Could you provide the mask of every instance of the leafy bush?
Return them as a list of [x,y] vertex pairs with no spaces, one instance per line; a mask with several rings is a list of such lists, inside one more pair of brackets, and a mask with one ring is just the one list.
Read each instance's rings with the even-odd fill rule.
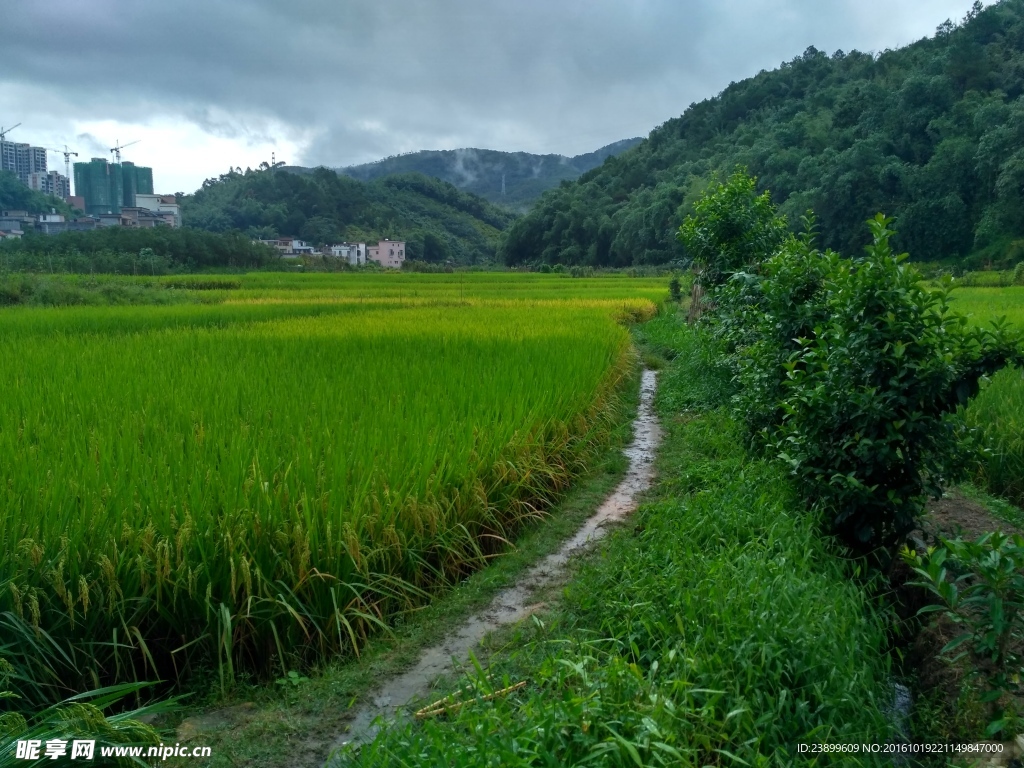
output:
[[789,236],[785,220],[777,215],[768,192],[756,195],[756,180],[740,168],[724,183],[719,184],[706,194],[696,203],[693,215],[687,216],[679,230],[678,236],[700,271],[700,281],[706,286],[719,285],[727,275],[739,271],[746,265],[759,262],[771,255]]
[[918,273],[890,250],[891,221],[880,214],[869,225],[874,239],[864,258],[848,259],[823,254],[827,266],[820,289],[809,297],[810,311],[794,308],[796,316],[819,321],[786,361],[780,406],[784,416],[768,442],[791,467],[812,501],[830,510],[835,529],[847,542],[859,548],[897,545],[913,528],[928,495],[939,496],[943,485],[961,475],[970,446],[969,436],[955,412],[977,393],[980,380],[1020,355],[1016,341],[1001,325],[988,330],[969,325],[966,318],[950,311],[948,287],[933,291],[924,286]]
[[949,308],[950,282],[937,291],[924,287],[920,274],[890,249],[891,221],[880,214],[868,223],[874,240],[863,257],[852,259],[815,249],[814,215],[807,215],[802,237],[788,237],[773,256],[776,240],[784,230],[784,220],[775,214],[767,193],[754,197],[754,181],[738,172],[727,183],[705,193],[679,235],[714,275],[708,301],[716,308],[711,325],[730,356],[738,386],[734,403],[754,442],[789,464],[808,502],[828,511],[834,531],[849,545],[859,550],[898,545],[914,526],[926,499],[962,472],[972,441],[956,411],[977,393],[980,379],[1020,356],[1018,340],[999,324],[992,329],[975,328]]
[[[1019,731],[1020,713],[1014,708],[1012,695],[1022,692],[1021,676],[1024,672],[1024,658],[1020,650],[1024,635],[1024,536],[986,533],[974,542],[942,539],[942,545],[922,558],[918,553],[905,548],[903,558],[921,578],[915,584],[923,587],[941,600],[941,604],[926,606],[921,612],[943,611],[954,623],[964,627],[964,631],[942,649],[942,654],[950,654],[966,645],[974,658],[973,675],[983,679],[986,690],[981,699],[990,704],[990,721],[986,734],[992,736],[1005,730]],[[955,579],[948,578],[947,561],[960,573]],[[967,655],[965,650],[954,657],[954,661]]]

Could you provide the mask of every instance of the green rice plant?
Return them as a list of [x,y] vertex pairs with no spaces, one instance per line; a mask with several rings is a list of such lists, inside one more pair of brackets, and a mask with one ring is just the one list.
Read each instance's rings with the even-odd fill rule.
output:
[[982,431],[988,451],[976,470],[976,480],[994,494],[1008,499],[1018,505],[1024,505],[1024,370],[1016,367],[999,372],[985,385],[966,411],[968,423]]
[[[1018,368],[1012,368],[1000,372],[985,384],[966,410],[967,423],[980,431],[989,450],[975,470],[975,480],[991,493],[1006,498],[1019,505],[1024,504],[1024,373]],[[968,316],[976,324],[987,325],[1001,318],[1018,329],[1024,328],[1024,286],[1005,288],[960,288],[953,293],[953,306]]]
[[[160,743],[159,733],[141,719],[174,711],[176,700],[169,700],[132,709],[125,709],[125,700],[139,694],[145,684],[123,684],[76,695],[64,701],[27,716],[17,710],[17,697],[5,688],[11,667],[0,658],[0,699],[14,700],[15,711],[0,714],[0,768],[53,765],[55,758],[47,758],[42,750],[51,739],[63,741],[67,749],[64,762],[68,761],[74,739],[93,741],[93,757],[84,759],[100,759],[104,747],[126,747],[154,746]],[[17,756],[17,743],[35,741],[40,747],[38,759]],[[100,761],[109,765],[150,765],[146,761],[133,757],[114,757]],[[122,711],[112,714],[104,713],[119,706]]]
[[117,681],[184,678],[203,665],[215,664],[223,687],[241,670],[278,675],[333,653],[357,653],[368,637],[501,552],[517,529],[537,518],[586,466],[605,438],[619,404],[618,385],[632,365],[627,334],[614,318],[642,319],[654,312],[650,301],[618,298],[503,299],[411,297],[404,299],[260,302],[205,306],[15,310],[0,317],[0,454],[13,458],[0,466],[0,650],[16,667],[11,687],[27,701],[44,706],[78,690]]

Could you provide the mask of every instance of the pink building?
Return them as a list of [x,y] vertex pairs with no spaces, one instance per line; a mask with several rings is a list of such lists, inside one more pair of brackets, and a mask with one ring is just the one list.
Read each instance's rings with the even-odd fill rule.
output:
[[368,250],[368,258],[379,263],[384,267],[397,268],[401,268],[405,260],[405,241],[398,241],[382,240],[375,246],[370,246]]

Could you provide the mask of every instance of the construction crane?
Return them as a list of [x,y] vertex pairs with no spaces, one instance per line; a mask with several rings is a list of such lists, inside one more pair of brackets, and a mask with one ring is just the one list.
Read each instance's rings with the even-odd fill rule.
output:
[[119,141],[115,141],[115,146],[108,151],[115,155],[117,164],[121,164],[121,150],[122,150],[135,144],[140,143],[141,140],[136,140],[120,146]]
[[79,157],[78,153],[69,150],[65,143],[64,149],[44,148],[48,151],[60,154],[63,154],[65,162],[65,176],[70,179],[70,156]]
[[0,126],[0,141],[4,140],[7,133],[20,126],[23,123],[18,123],[10,128],[4,129]]

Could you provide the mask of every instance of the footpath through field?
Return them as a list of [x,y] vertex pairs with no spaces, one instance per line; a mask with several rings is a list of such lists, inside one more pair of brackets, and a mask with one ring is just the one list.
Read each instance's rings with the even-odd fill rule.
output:
[[657,379],[656,371],[644,370],[642,377],[639,410],[635,420],[633,440],[624,451],[629,460],[629,470],[614,491],[576,533],[556,552],[546,557],[527,571],[514,586],[499,593],[485,610],[468,618],[438,644],[425,648],[415,666],[386,683],[357,711],[346,733],[339,738],[334,747],[344,751],[371,740],[388,721],[392,721],[411,709],[409,705],[427,698],[434,681],[457,670],[486,635],[504,626],[523,620],[539,607],[534,598],[536,593],[564,581],[571,558],[605,535],[608,524],[619,522],[636,509],[639,496],[650,487],[653,476],[653,459],[661,438],[661,430],[653,408]]

